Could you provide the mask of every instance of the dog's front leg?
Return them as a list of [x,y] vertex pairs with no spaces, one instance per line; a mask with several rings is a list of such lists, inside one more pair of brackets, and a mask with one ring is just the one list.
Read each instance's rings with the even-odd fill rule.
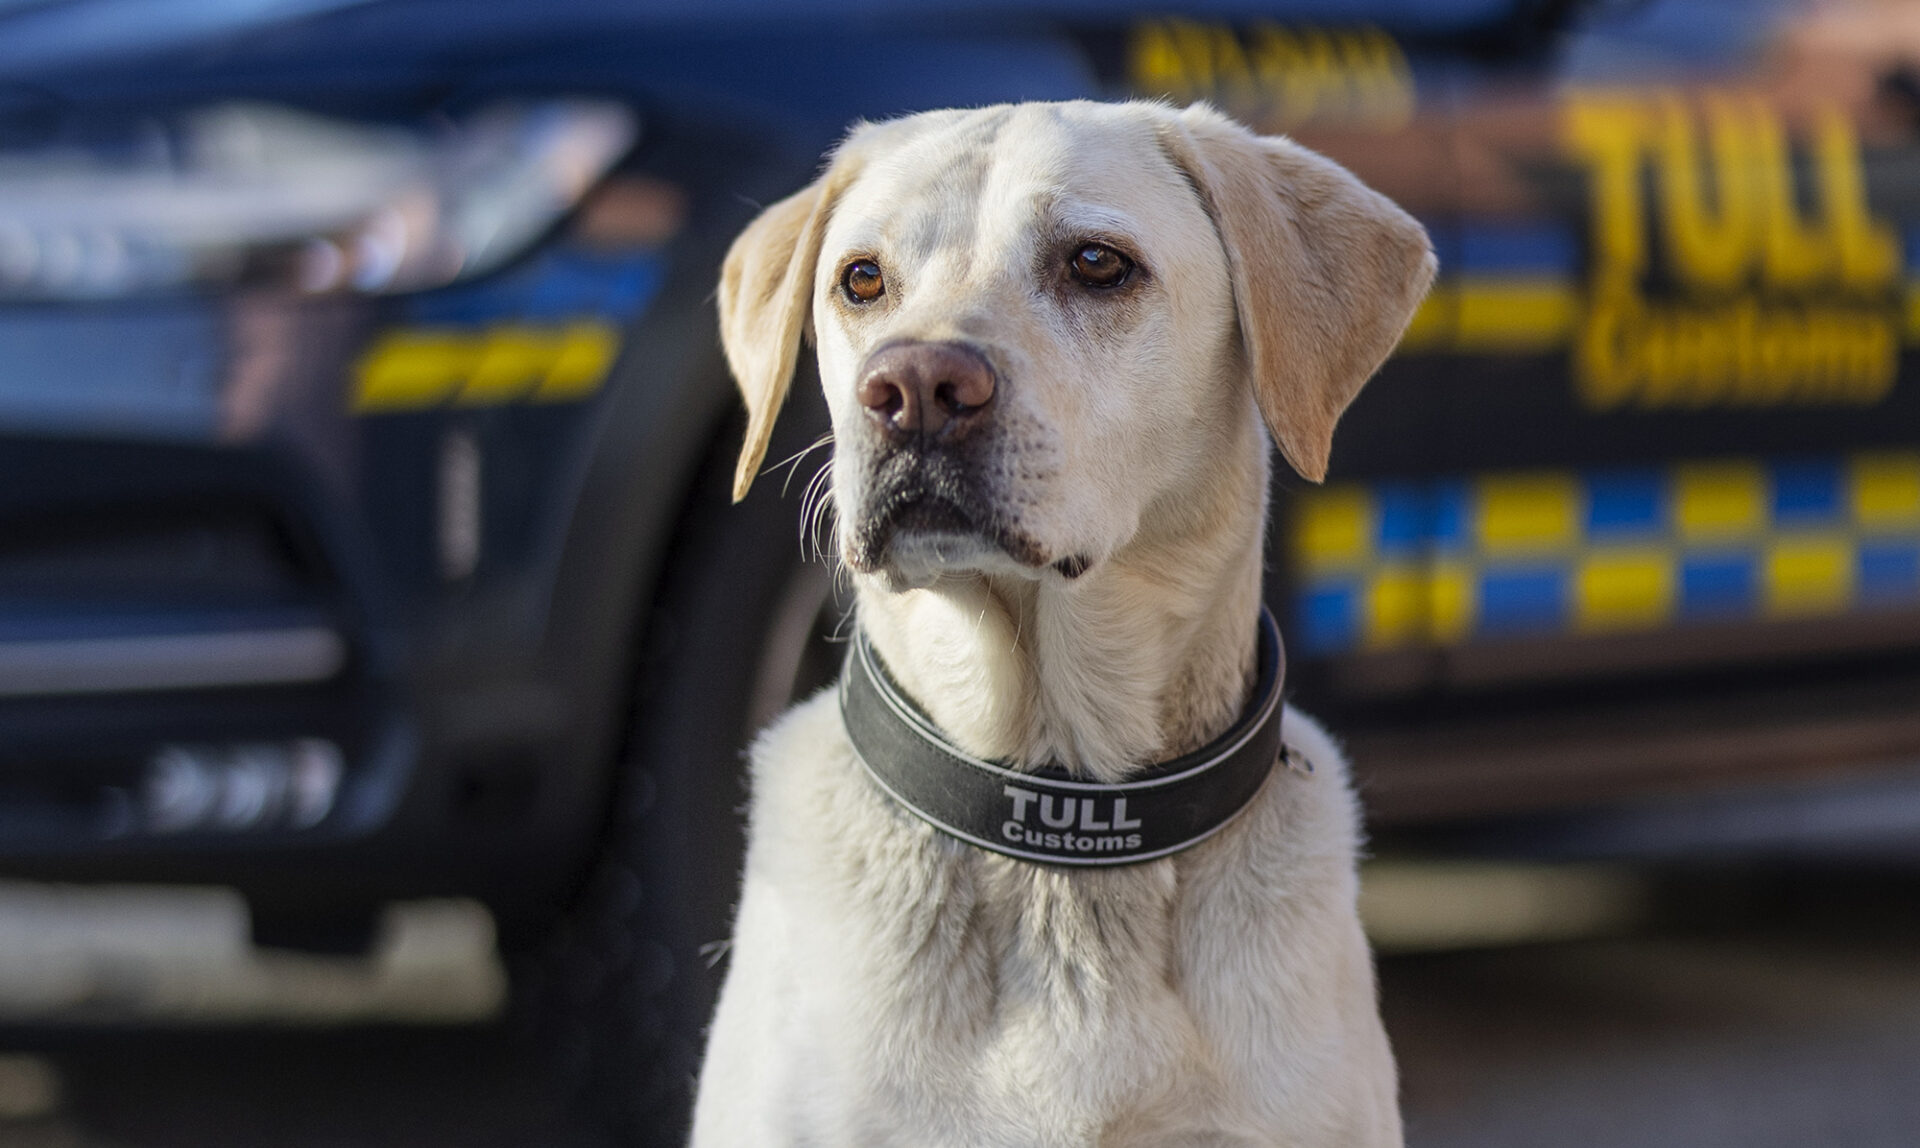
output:
[[753,880],[748,874],[729,952],[729,967],[713,1022],[698,1085],[691,1141],[692,1148],[773,1148],[805,1142],[797,1130],[803,1123],[790,1082],[789,1021],[792,1005],[791,970],[785,959],[786,913],[776,892]]

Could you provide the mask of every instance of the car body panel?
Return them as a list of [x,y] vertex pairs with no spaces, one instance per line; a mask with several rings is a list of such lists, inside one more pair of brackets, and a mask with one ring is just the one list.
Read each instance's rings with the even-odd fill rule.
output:
[[[1895,113],[1754,91],[1754,39],[1714,39],[1738,14],[1713,4],[1641,18],[1554,5],[237,6],[162,37],[92,33],[120,5],[82,0],[0,15],[6,148],[91,140],[191,109],[265,100],[306,114],[422,132],[491,101],[590,97],[633,109],[642,142],[567,221],[502,269],[467,283],[380,296],[252,286],[160,297],[0,304],[0,641],[279,639],[256,679],[193,689],[7,690],[0,647],[0,867],[37,877],[239,884],[257,904],[347,909],[401,896],[465,892],[531,920],[566,898],[606,817],[638,642],[696,472],[726,449],[733,398],[712,330],[708,292],[725,244],[756,208],[799,185],[850,120],[1012,98],[1204,97],[1347,162],[1425,222],[1441,255],[1442,280],[1398,352],[1340,429],[1324,488],[1279,479],[1271,599],[1287,621],[1299,698],[1347,731],[1382,823],[1416,825],[1811,771],[1858,769],[1920,754],[1908,700],[1920,647],[1920,363],[1914,361],[1909,278],[1920,279],[1914,141]],[[221,770],[271,749],[285,760],[256,806],[188,829],[155,814],[158,755],[175,749]],[[345,764],[326,816],[296,825],[295,762],[302,744],[332,744]],[[301,679],[289,635],[333,635],[338,663]],[[1690,37],[1718,46],[1677,70],[1647,56]]]

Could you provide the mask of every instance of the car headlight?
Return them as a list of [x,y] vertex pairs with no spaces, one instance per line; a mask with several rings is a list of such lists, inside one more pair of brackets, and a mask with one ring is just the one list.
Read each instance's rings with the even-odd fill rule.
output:
[[396,293],[440,286],[497,268],[538,238],[623,156],[637,135],[637,117],[622,105],[587,100],[495,104],[464,118],[420,128],[334,120],[275,105],[236,103],[203,108],[168,122],[152,122],[110,144],[71,145],[0,153],[0,300],[99,299],[235,285],[277,286],[307,292]]

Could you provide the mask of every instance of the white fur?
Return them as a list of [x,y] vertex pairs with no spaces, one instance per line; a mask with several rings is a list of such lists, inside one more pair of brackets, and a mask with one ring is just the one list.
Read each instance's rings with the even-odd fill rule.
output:
[[[983,349],[1002,379],[993,418],[996,511],[1055,557],[1091,559],[1078,579],[955,536],[901,538],[883,567],[855,577],[860,622],[897,678],[961,747],[1030,764],[1053,760],[1105,780],[1206,742],[1238,713],[1250,685],[1270,454],[1235,303],[1253,289],[1223,246],[1222,208],[1198,195],[1166,133],[1224,130],[1211,112],[1070,103],[929,114],[856,132],[809,199],[775,206],[730,258],[721,307],[736,368],[766,369],[741,338],[782,339],[753,308],[811,323],[837,439],[834,486],[843,537],[864,511],[866,464],[879,449],[853,391],[871,349],[892,339],[955,339]],[[727,978],[701,1076],[694,1145],[929,1146],[1399,1145],[1394,1065],[1378,1017],[1370,956],[1355,913],[1357,814],[1339,750],[1308,717],[1287,711],[1284,736],[1316,771],[1276,770],[1248,810],[1215,838],[1167,860],[1106,871],[1071,871],[1017,862],[948,840],[879,794],[854,758],[831,693],[794,708],[755,743],[748,859]],[[1124,240],[1147,271],[1128,303],[1048,287],[1048,235]],[[769,242],[818,253],[798,306],[751,282],[753,266],[785,266]],[[851,257],[877,258],[887,273],[883,305],[848,309],[835,294]],[[760,428],[786,383],[741,371]],[[1337,329],[1325,315],[1298,315],[1313,330]],[[1288,427],[1302,443],[1332,431]]]

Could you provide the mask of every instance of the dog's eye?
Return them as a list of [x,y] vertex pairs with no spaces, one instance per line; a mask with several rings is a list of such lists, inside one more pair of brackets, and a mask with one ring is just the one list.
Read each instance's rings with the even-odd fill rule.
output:
[[883,295],[886,289],[880,266],[872,260],[860,259],[850,263],[843,272],[842,286],[850,300],[859,303],[869,303]]
[[1073,278],[1084,285],[1096,288],[1115,288],[1126,282],[1135,266],[1131,259],[1108,246],[1090,243],[1076,249],[1069,261],[1069,271]]

